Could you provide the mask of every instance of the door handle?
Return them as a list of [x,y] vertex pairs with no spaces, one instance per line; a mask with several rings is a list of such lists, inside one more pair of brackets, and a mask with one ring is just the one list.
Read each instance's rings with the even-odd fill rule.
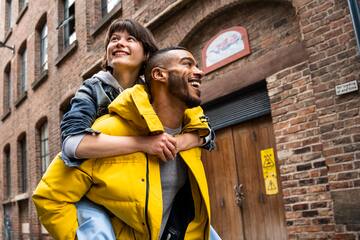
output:
[[245,195],[243,189],[243,184],[238,184],[240,185],[236,185],[234,186],[235,198],[235,203],[240,207],[242,207],[242,205],[245,199]]

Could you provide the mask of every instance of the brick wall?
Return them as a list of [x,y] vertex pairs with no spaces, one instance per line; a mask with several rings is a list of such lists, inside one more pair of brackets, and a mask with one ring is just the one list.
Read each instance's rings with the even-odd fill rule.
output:
[[283,182],[285,206],[288,229],[290,239],[358,239],[359,225],[353,224],[338,224],[334,215],[334,205],[343,199],[333,197],[332,192],[341,189],[356,188],[359,177],[358,155],[359,111],[358,92],[342,96],[335,96],[335,85],[354,80],[358,80],[359,74],[359,62],[353,30],[346,1],[293,1],[298,13],[299,22],[302,38],[309,56],[308,61],[280,71],[267,79],[272,108],[273,121],[279,157]]
[[[351,196],[360,185],[360,142],[359,96],[357,92],[341,96],[335,96],[335,86],[359,78],[359,60],[354,33],[346,1],[324,0],[265,1],[261,2],[235,0],[193,1],[159,1],[123,0],[121,7],[106,21],[102,22],[97,1],[76,1],[76,26],[77,44],[71,52],[63,56],[57,28],[60,22],[58,1],[30,1],[27,9],[19,19],[17,1],[13,1],[13,30],[5,43],[16,46],[16,54],[5,48],[0,48],[0,82],[3,82],[5,66],[11,63],[12,94],[10,115],[0,122],[0,149],[2,154],[6,146],[10,146],[12,185],[11,199],[4,199],[4,191],[0,191],[1,207],[1,217],[3,212],[3,206],[7,206],[14,222],[13,229],[19,231],[19,218],[29,218],[31,234],[39,235],[41,231],[34,208],[28,196],[15,200],[18,192],[17,175],[17,140],[22,133],[27,133],[29,195],[40,179],[39,138],[37,129],[44,119],[48,120],[50,153],[52,159],[60,149],[59,124],[62,113],[82,81],[82,77],[102,56],[104,51],[103,40],[106,29],[112,18],[120,17],[127,18],[132,17],[149,26],[162,47],[181,43],[191,49],[200,63],[201,49],[205,42],[222,29],[236,25],[242,25],[248,29],[252,52],[249,56],[226,66],[208,75],[205,82],[226,82],[237,90],[257,81],[266,80],[270,99],[280,168],[288,233],[289,239],[359,239],[360,226],[356,224],[346,224],[336,215],[337,209],[341,208],[341,196]],[[26,40],[28,67],[28,89],[27,98],[15,108],[19,64],[17,51]],[[45,19],[48,26],[48,73],[41,83],[32,88],[32,84],[39,80],[38,64],[39,46],[37,29]],[[293,46],[300,43],[307,58],[292,64],[284,64],[281,69],[276,69],[265,60],[277,55],[283,47]],[[0,40],[5,40],[4,21],[0,20]],[[19,206],[24,205],[24,201],[29,203],[28,214],[19,211]],[[4,18],[5,0],[0,0],[0,16]],[[3,84],[0,84],[0,105],[3,104]],[[291,62],[292,55],[284,57],[283,62]],[[4,157],[1,153],[0,168],[4,168]],[[3,232],[3,220],[0,216],[0,231]],[[4,178],[1,174],[0,185],[2,189]],[[0,106],[0,116],[6,112]]]

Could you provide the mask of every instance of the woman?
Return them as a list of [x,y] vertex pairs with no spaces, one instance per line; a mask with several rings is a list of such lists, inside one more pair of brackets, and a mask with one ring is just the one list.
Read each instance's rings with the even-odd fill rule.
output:
[[[125,89],[142,82],[141,76],[148,56],[157,50],[153,36],[148,30],[135,21],[127,19],[114,21],[110,26],[106,34],[105,47],[105,54],[103,60],[103,70],[84,82],[71,102],[71,109],[65,114],[61,124],[62,140],[62,158],[66,165],[72,167],[78,166],[88,158],[94,158],[107,157],[131,153],[139,151],[158,156],[161,160],[165,161],[173,159],[178,151],[184,150],[198,146],[202,146],[210,151],[213,147],[214,134],[204,139],[192,133],[181,134],[175,137],[165,133],[154,136],[137,137],[133,136],[111,136],[96,132],[90,128],[95,119],[107,113],[107,106]],[[83,198],[77,205],[79,228],[77,232],[78,239],[92,239],[101,236],[105,239],[115,239],[110,220],[105,209]]]

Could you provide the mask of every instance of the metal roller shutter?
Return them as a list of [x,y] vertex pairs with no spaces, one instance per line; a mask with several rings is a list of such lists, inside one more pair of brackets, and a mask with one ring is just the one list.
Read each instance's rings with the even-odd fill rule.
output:
[[258,117],[271,113],[269,98],[267,92],[265,83],[262,83],[240,91],[214,103],[209,103],[203,106],[205,113],[209,118],[211,126],[215,130],[227,127],[233,125]]

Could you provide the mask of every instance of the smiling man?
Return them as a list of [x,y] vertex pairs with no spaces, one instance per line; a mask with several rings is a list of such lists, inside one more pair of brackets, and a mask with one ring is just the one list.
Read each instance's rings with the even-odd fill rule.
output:
[[[210,223],[210,211],[208,189],[204,170],[201,160],[201,151],[198,147],[178,153],[176,157],[165,162],[141,152],[109,158],[91,159],[83,163],[77,168],[67,168],[62,161],[57,158],[52,162],[35,191],[33,197],[41,223],[45,226],[51,235],[57,239],[75,239],[75,232],[78,226],[75,205],[83,196],[104,207],[113,214],[112,223],[115,231],[116,239],[151,239],[155,240],[192,239],[209,239]],[[145,72],[147,88],[143,85],[138,85],[123,92],[109,107],[109,114],[98,119],[93,125],[93,129],[111,135],[146,135],[157,134],[164,131],[170,134],[177,134],[184,132],[198,131],[200,135],[206,136],[209,130],[200,107],[200,86],[204,74],[197,66],[196,61],[191,53],[183,48],[175,47],[161,50],[155,53],[149,60]]]

